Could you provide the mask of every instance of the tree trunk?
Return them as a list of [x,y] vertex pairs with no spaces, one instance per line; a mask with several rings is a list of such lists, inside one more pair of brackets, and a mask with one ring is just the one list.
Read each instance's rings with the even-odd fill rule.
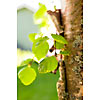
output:
[[[61,10],[62,16],[64,27],[64,36],[68,42],[68,46],[67,44],[66,49],[67,50],[71,51],[71,54],[69,56],[65,56],[64,58],[66,70],[66,79],[67,81],[66,86],[68,90],[68,98],[67,100],[83,100],[83,1],[81,0],[61,0],[62,8]],[[65,100],[67,99],[58,99],[61,100]]]

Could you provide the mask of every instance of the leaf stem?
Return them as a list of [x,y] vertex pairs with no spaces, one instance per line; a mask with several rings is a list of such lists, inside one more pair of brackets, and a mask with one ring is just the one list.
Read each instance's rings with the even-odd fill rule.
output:
[[56,41],[54,41],[55,45],[55,57],[57,57],[56,48]]

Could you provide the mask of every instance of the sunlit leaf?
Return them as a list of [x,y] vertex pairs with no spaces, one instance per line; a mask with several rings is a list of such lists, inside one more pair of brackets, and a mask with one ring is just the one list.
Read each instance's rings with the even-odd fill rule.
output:
[[56,43],[54,43],[54,47],[57,49],[61,49],[64,48],[64,44],[60,43],[56,41]]
[[35,40],[35,42],[34,42],[32,47],[32,51],[37,59],[40,60],[40,59],[45,57],[49,49],[49,44],[45,41],[48,40],[48,37],[44,36],[46,37],[41,38],[43,37],[41,37]]
[[52,71],[56,69],[58,65],[58,62],[54,56],[49,57],[45,58],[43,61],[42,60],[39,66],[39,72],[42,73],[47,73]]
[[69,56],[70,52],[71,51],[60,51],[60,54],[67,55]]
[[24,85],[30,85],[36,78],[36,73],[34,69],[30,67],[24,67],[26,68],[22,68],[18,73],[18,77]]
[[37,24],[41,23],[42,18],[45,14],[47,10],[46,6],[40,3],[39,4],[40,8],[38,10],[34,15],[34,19]]
[[55,41],[56,40],[58,42],[59,42],[63,44],[68,44],[68,43],[63,36],[54,34],[51,34],[51,35]]
[[36,37],[37,33],[32,33],[28,35],[30,36],[29,37],[30,41],[34,42],[35,38],[35,35]]

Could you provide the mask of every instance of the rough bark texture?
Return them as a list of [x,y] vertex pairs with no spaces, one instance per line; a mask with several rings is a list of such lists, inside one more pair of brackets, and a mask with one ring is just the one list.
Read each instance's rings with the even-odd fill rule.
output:
[[68,96],[67,89],[66,85],[67,87],[66,83],[67,85],[66,80],[66,72],[65,63],[62,61],[61,60],[59,70],[60,74],[59,81],[58,79],[57,85],[58,99],[59,100],[67,100]]
[[[71,52],[70,56],[65,56],[64,60],[65,62],[66,69],[67,85],[66,83],[68,90],[68,95],[69,95],[67,100],[79,100],[83,100],[83,22],[82,24],[83,16],[83,1],[81,0],[61,0],[62,6],[62,15],[64,27],[64,36],[68,42],[69,43],[66,47],[67,50],[71,51]],[[63,100],[62,99],[59,99],[59,100]],[[67,99],[63,99],[64,100],[65,100]]]

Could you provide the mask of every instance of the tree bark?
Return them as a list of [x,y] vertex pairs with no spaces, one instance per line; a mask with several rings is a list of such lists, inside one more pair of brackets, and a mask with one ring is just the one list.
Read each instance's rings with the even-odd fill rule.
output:
[[[71,51],[71,54],[69,56],[65,56],[64,58],[66,70],[66,78],[67,82],[66,86],[68,90],[68,98],[67,100],[83,100],[83,1],[81,0],[61,0],[62,8],[61,10],[62,16],[64,27],[64,36],[68,42],[68,46],[67,44],[66,49],[67,50]],[[61,99],[59,99],[59,100],[63,100]],[[63,99],[64,100],[65,100],[67,99]]]

